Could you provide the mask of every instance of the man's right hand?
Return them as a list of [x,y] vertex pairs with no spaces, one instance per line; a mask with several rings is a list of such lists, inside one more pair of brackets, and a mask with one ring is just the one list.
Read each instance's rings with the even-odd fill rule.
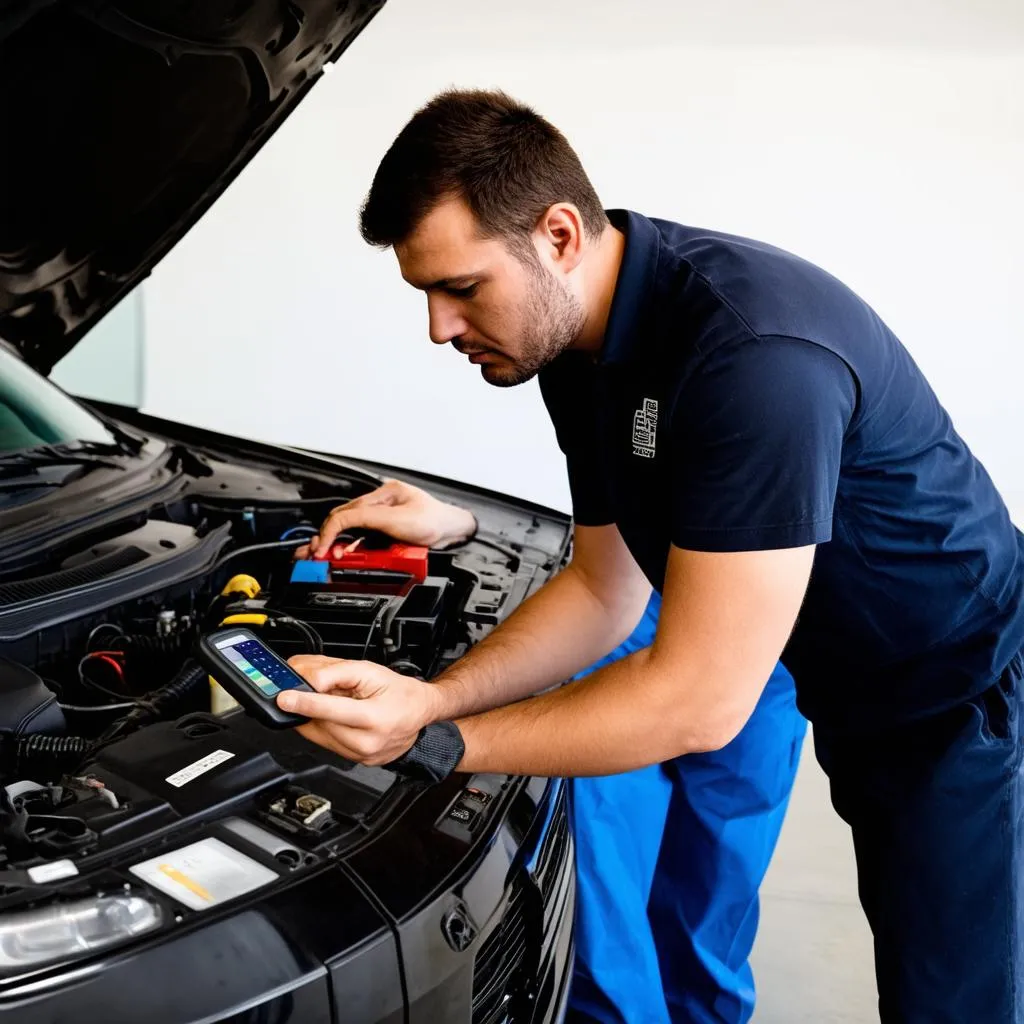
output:
[[421,489],[397,480],[388,480],[380,487],[332,510],[320,529],[319,535],[296,552],[296,558],[326,558],[339,534],[354,527],[381,531],[400,541],[434,548],[447,546],[466,539],[476,530],[476,518],[467,510],[441,501]]
[[277,695],[280,708],[310,718],[309,722],[298,727],[298,731],[307,739],[351,760],[372,765],[385,764],[403,756],[415,742],[422,728],[436,719],[434,709],[437,703],[433,685],[392,671],[385,666],[366,661],[348,660],[315,655],[300,655],[289,658],[289,665],[305,678],[315,693],[287,690]]

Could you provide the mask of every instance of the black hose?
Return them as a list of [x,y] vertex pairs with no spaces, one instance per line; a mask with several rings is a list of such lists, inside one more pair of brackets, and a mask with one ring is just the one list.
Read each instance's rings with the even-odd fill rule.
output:
[[177,701],[189,696],[201,683],[205,683],[207,676],[206,670],[195,661],[189,660],[167,685],[151,694],[146,699],[146,705],[157,710],[162,710],[173,705]]
[[57,736],[41,734],[18,736],[3,733],[0,737],[0,776],[8,779],[57,777],[74,769],[91,750],[93,741],[80,736]]
[[206,684],[207,674],[205,668],[190,659],[174,678],[163,687],[138,700],[137,707],[127,715],[112,724],[94,743],[94,750],[107,745],[168,714],[175,705],[181,703],[201,686]]
[[133,710],[115,722],[96,740],[78,736],[57,736],[38,734],[23,736],[0,734],[0,778],[50,778],[74,771],[97,750],[162,717],[206,683],[207,673],[197,662],[189,661],[167,685],[140,700]]
[[165,635],[133,634],[122,634],[113,638],[105,649],[123,652],[128,668],[137,671],[154,671],[165,666],[168,660],[178,661],[192,640],[191,634],[182,632]]
[[172,633],[167,635],[123,634],[116,636],[109,644],[109,649],[122,651],[129,656],[134,653],[151,656],[160,655],[173,655],[181,652],[190,638],[183,633]]

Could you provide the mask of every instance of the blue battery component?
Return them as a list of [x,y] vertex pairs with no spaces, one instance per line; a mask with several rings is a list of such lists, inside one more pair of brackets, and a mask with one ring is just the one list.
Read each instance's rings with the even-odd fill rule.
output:
[[330,582],[330,563],[326,561],[302,559],[297,561],[293,565],[290,579],[291,583],[321,583],[325,584]]

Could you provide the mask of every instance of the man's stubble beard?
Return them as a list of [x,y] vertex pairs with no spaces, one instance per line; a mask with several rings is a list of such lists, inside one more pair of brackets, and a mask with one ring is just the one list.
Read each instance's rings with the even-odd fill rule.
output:
[[561,284],[534,259],[528,263],[532,287],[521,309],[520,323],[527,330],[522,339],[520,351],[508,364],[482,364],[481,369],[482,375],[489,384],[498,387],[512,387],[529,381],[543,368],[579,339],[585,324],[585,313],[579,300],[568,288]]

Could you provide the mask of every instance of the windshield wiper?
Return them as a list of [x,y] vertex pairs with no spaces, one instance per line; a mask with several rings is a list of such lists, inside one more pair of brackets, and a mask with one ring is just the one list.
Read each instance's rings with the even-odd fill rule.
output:
[[112,434],[115,440],[115,445],[120,453],[134,456],[138,456],[147,443],[146,437],[136,435],[122,428],[116,421],[104,416],[102,421],[107,430]]
[[12,491],[42,488],[53,488],[62,486],[61,481],[45,480],[33,478],[11,479],[4,479],[0,478],[0,492],[8,492]]
[[64,465],[85,465],[94,468],[126,469],[123,465],[103,458],[102,455],[117,453],[120,449],[116,446],[90,442],[83,442],[74,447],[60,448],[52,446],[44,446],[7,453],[0,453],[0,477],[10,477],[24,470],[35,470],[40,467]]

